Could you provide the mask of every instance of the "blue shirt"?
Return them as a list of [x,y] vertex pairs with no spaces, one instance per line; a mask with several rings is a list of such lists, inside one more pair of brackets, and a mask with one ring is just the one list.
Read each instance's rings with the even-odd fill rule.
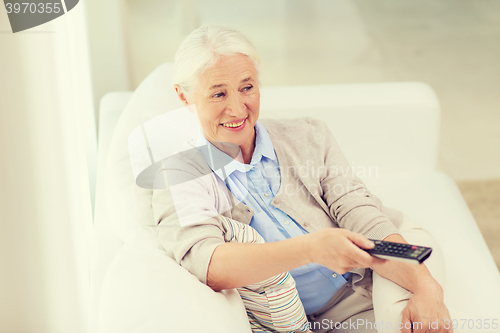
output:
[[[281,176],[278,160],[268,133],[263,125],[257,120],[255,127],[256,132],[255,149],[250,164],[245,164],[233,159],[224,167],[214,171],[226,184],[236,198],[254,210],[254,216],[249,224],[269,243],[309,233],[304,228],[288,215],[281,210],[271,205],[272,201],[280,188]],[[289,271],[295,280],[298,293],[305,309],[306,314],[310,314],[322,308],[347,281],[349,273],[343,275],[337,274],[331,270],[319,264],[308,264]],[[228,161],[228,155],[221,151],[210,143],[200,131],[196,144],[197,147],[208,145],[208,149],[201,152],[207,162],[213,170],[215,165],[221,165],[217,161]]]

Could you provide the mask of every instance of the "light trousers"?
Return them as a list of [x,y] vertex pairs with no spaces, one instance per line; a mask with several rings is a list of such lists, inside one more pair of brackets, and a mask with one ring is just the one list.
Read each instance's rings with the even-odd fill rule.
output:
[[[367,279],[372,279],[373,287],[371,299],[352,290],[351,280],[339,290],[329,302],[323,308],[308,316],[311,327],[314,333],[401,333],[402,312],[411,296],[411,292],[391,281],[382,277],[375,272],[370,276],[366,276]],[[432,247],[433,251],[431,255],[424,263],[432,275],[444,289],[444,285],[446,276],[443,255],[440,247],[430,233],[406,216],[398,231],[408,243],[423,246]],[[427,321],[421,325],[428,325]]]

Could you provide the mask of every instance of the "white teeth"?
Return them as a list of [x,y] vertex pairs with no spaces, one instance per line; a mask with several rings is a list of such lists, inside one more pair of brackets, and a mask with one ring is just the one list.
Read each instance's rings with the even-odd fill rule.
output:
[[241,126],[244,122],[246,120],[244,120],[238,123],[227,123],[223,124],[223,126],[232,128]]

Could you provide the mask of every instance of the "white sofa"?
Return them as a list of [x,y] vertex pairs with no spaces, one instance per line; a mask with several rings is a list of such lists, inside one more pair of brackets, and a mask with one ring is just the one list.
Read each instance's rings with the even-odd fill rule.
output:
[[[439,104],[431,87],[421,83],[382,83],[339,85],[273,87],[261,89],[261,118],[286,118],[308,116],[319,118],[327,122],[348,159],[369,187],[387,206],[399,209],[429,230],[442,246],[446,263],[447,279],[445,297],[452,316],[463,328],[454,331],[476,332],[478,325],[476,321],[470,331],[462,319],[490,319],[500,323],[500,275],[482,236],[455,183],[449,176],[436,170],[440,121]],[[181,106],[170,83],[172,64],[164,64],[158,68],[133,92],[112,92],[103,97],[100,107],[98,168],[91,278],[92,298],[90,324],[92,332],[250,332],[242,302],[234,289],[215,293],[165,255],[154,236],[150,197],[152,191],[139,188],[135,185],[128,156],[127,139],[129,133],[147,120]],[[486,332],[500,331],[491,327]]]

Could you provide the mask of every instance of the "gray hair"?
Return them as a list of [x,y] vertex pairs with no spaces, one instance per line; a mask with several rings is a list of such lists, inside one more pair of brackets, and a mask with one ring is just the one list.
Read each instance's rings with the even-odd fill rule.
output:
[[236,30],[216,25],[204,25],[192,32],[183,42],[179,48],[175,56],[174,77],[174,84],[179,86],[183,93],[190,97],[192,93],[200,75],[206,70],[214,66],[221,57],[239,54],[247,55],[254,64],[257,71],[257,76],[259,76],[259,71],[260,59],[254,46],[242,33]]

